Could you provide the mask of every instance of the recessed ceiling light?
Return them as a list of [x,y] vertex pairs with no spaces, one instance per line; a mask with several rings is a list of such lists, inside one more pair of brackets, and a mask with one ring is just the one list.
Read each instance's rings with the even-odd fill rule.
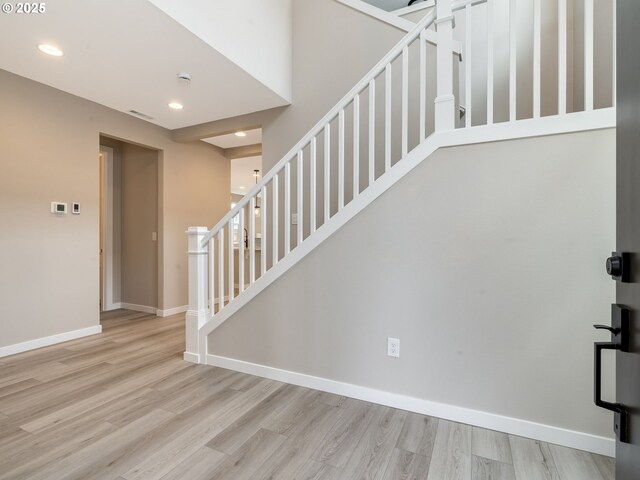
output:
[[245,137],[247,134],[245,132],[239,131],[234,133],[236,134],[235,135],[239,137]]
[[183,105],[180,103],[176,102],[172,102],[167,105],[172,109],[176,110],[180,110],[183,109]]
[[49,55],[59,57],[64,55],[63,51],[56,47],[52,45],[48,44],[38,44],[38,49],[42,52]]

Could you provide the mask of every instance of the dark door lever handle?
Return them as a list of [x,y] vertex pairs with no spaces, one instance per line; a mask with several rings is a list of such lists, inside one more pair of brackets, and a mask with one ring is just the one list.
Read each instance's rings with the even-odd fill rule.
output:
[[620,331],[620,329],[619,329],[605,325],[593,325],[595,329],[602,329],[610,331],[612,334],[617,335]]
[[602,383],[601,377],[602,373],[602,354],[603,350],[611,350],[625,352],[629,352],[629,325],[630,313],[629,309],[621,305],[613,304],[611,308],[611,326],[605,325],[594,325],[594,328],[599,329],[607,330],[612,333],[610,342],[594,342],[594,401],[597,406],[614,412],[614,430],[621,442],[628,442],[628,432],[627,428],[628,414],[626,407],[618,403],[607,402],[602,399],[601,391]]

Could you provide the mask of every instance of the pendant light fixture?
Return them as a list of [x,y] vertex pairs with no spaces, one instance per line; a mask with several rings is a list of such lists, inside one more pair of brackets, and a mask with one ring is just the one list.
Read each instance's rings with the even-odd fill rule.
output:
[[[260,216],[260,212],[259,197],[260,196],[256,195],[256,203],[254,211],[255,215],[256,216]],[[260,171],[261,170],[255,169],[254,170],[254,174],[255,182],[256,186],[258,183],[258,179]]]

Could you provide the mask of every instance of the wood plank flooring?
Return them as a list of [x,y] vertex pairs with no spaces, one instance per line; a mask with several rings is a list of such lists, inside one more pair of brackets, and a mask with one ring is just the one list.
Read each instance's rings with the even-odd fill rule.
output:
[[553,445],[403,411],[221,369],[186,363],[181,359],[184,346],[183,315],[165,318],[121,310],[103,315],[104,333],[0,360],[0,479],[8,479],[221,480],[265,479],[346,480],[369,479],[386,480],[614,480],[614,464],[612,459]]

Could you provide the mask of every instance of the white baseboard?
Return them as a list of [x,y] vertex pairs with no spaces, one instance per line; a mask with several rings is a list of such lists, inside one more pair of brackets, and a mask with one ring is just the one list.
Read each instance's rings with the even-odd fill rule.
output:
[[125,309],[145,313],[157,315],[159,317],[166,317],[182,313],[185,313],[188,309],[188,305],[181,306],[168,309],[164,310],[149,306],[135,304],[125,303],[119,303],[117,308]]
[[157,308],[143,305],[132,304],[130,303],[121,302],[121,308],[124,309],[135,311],[152,314],[156,315],[157,313]]
[[160,317],[166,317],[179,314],[181,313],[185,313],[188,309],[188,305],[184,305],[184,306],[177,307],[169,309],[163,310],[158,309],[155,314]]
[[200,363],[199,360],[199,355],[192,353],[188,352],[184,352],[183,357],[184,360],[191,363]]
[[123,308],[121,303],[117,302],[119,303],[113,303],[105,306],[105,307],[102,311],[101,309],[101,313],[108,312],[116,310],[121,309]]
[[0,358],[28,351],[53,345],[87,336],[98,334],[102,332],[101,324],[91,327],[62,333],[46,337],[36,339],[16,344],[3,347],[0,347]]
[[206,364],[310,388],[426,415],[533,439],[612,457],[615,457],[615,440],[612,439],[529,421],[436,402],[313,376],[215,355],[206,355]]

